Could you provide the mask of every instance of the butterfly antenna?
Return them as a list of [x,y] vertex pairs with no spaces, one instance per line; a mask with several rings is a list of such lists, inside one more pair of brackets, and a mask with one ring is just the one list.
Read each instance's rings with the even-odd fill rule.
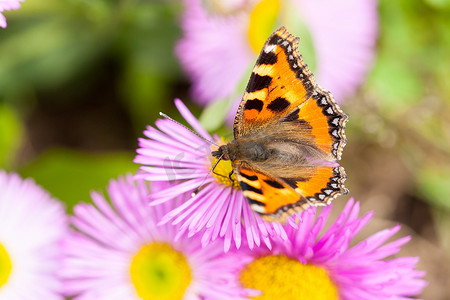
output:
[[222,154],[217,160],[213,166],[209,171],[208,173],[204,178],[201,184],[193,191],[191,195],[192,197],[196,195],[199,191],[200,189],[203,185],[206,180],[206,179],[214,170],[218,164],[221,160],[224,154]]
[[161,112],[158,114],[163,117],[179,125],[188,130],[203,140],[212,145],[217,145],[215,146],[220,147],[217,144],[205,138],[198,133],[184,125],[177,121],[173,119],[167,115]]

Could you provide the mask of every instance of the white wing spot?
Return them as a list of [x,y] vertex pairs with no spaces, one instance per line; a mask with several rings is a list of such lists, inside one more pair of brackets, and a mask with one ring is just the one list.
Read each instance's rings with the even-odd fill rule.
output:
[[318,198],[321,200],[323,200],[325,197],[325,195],[323,194],[319,194]]
[[293,66],[293,68],[297,68],[297,64],[294,63]]
[[331,187],[336,188],[338,187],[337,183],[331,183]]
[[338,138],[339,137],[337,133],[337,130],[336,129],[332,131],[332,135]]
[[261,206],[256,204],[252,204],[251,207],[251,209],[259,213],[265,213],[264,207]]
[[292,50],[291,45],[289,45],[287,49],[287,52],[291,52]]
[[333,115],[333,111],[331,107],[329,107],[326,111],[327,113],[331,115],[332,113]]
[[288,46],[289,45],[288,40],[287,42],[286,40],[281,43],[283,46]]
[[330,195],[332,191],[333,190],[327,189],[323,191],[325,194]]
[[264,49],[264,52],[269,53],[269,52],[273,52],[275,50],[276,46],[277,45],[269,44],[271,45],[267,45]]
[[339,123],[339,118],[334,118],[332,122],[332,124],[336,125],[336,127]]
[[321,100],[321,105],[326,105],[327,103],[327,102],[325,97],[324,96]]

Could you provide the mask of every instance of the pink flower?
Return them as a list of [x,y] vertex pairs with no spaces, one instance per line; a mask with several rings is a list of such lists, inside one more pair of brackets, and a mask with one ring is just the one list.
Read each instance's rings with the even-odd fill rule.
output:
[[3,11],[16,10],[20,8],[20,2],[22,2],[25,0],[0,0],[0,27],[5,28],[7,27],[6,19],[2,13]]
[[[167,213],[180,205],[180,198],[174,198],[160,205],[151,207],[148,203],[149,186],[142,180],[135,181],[130,176],[111,182],[107,190],[110,202],[98,193],[92,193],[93,204],[78,204],[75,208],[72,223],[75,228],[65,242],[66,256],[63,272],[65,279],[66,294],[74,299],[111,300],[118,299],[242,299],[238,296],[244,292],[233,279],[233,274],[237,270],[230,262],[230,258],[223,253],[222,241],[218,240],[207,248],[203,248],[199,239],[180,236],[180,226],[165,225],[157,226],[158,221]],[[152,193],[159,193],[164,188],[169,188],[165,183],[151,183]]]
[[0,170],[0,300],[21,299],[47,299],[52,300],[63,299],[61,281],[59,274],[62,260],[62,249],[60,244],[67,230],[67,222],[63,205],[54,199],[31,179],[22,180],[17,174],[8,174]]
[[298,220],[298,226],[285,225],[285,229],[288,235],[288,241],[278,239],[273,241],[273,249],[258,248],[253,251],[236,251],[235,264],[240,264],[240,271],[236,274],[243,287],[261,290],[265,299],[291,299],[290,294],[302,299],[363,299],[367,300],[398,299],[411,299],[410,297],[418,295],[427,284],[422,278],[426,272],[414,270],[419,258],[409,257],[400,257],[385,259],[400,252],[400,247],[409,241],[411,237],[404,237],[386,244],[386,241],[400,229],[399,225],[376,233],[354,246],[350,246],[351,241],[369,221],[373,214],[369,213],[359,219],[359,203],[350,199],[344,209],[328,229],[324,230],[332,205],[324,207],[316,219],[316,208],[310,208],[302,213]]
[[[161,219],[160,224],[170,223],[174,225],[180,224],[180,233],[186,233],[189,237],[200,233],[203,247],[220,237],[225,237],[224,247],[227,252],[232,242],[239,248],[244,236],[250,249],[262,243],[271,248],[270,236],[276,236],[286,238],[286,234],[281,224],[262,221],[260,216],[251,209],[238,187],[237,180],[232,181],[228,179],[228,175],[231,170],[231,162],[223,161],[215,168],[216,172],[221,172],[224,176],[216,176],[210,173],[213,164],[210,145],[201,138],[181,125],[166,119],[155,121],[157,129],[149,126],[144,134],[147,138],[140,138],[135,162],[142,165],[140,169],[144,172],[137,176],[151,182],[156,181],[175,181],[179,183],[152,194],[150,204],[154,207],[181,195],[185,199],[180,205],[168,211]],[[183,117],[195,131],[205,139],[221,143],[220,139],[211,137],[181,101],[176,99],[175,104]],[[198,187],[202,187],[195,196],[191,196],[192,192]]]
[[[263,32],[268,28],[274,30],[284,24],[290,32],[300,37],[300,51],[305,55],[305,38],[310,34],[315,52],[304,59],[310,66],[316,60],[315,74],[318,84],[333,93],[335,99],[339,102],[354,92],[363,81],[373,59],[378,27],[377,0],[347,0],[343,1],[323,0],[312,1],[306,0],[296,0],[280,4],[278,0],[242,1],[234,5],[232,10],[221,7],[213,9],[200,0],[185,0],[185,10],[182,22],[184,35],[177,46],[176,51],[183,66],[192,79],[193,84],[192,91],[194,100],[201,104],[228,98],[233,101],[239,101],[249,77],[249,73],[255,62],[262,43],[255,35],[269,36],[270,32]],[[259,4],[268,6],[258,12],[255,8]],[[306,25],[301,27],[300,22]]]

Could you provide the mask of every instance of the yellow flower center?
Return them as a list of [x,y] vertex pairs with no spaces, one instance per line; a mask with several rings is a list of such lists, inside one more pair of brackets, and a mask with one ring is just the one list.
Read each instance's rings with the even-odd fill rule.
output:
[[183,254],[175,250],[167,244],[163,243],[153,243],[142,247],[132,260],[130,269],[131,275],[131,279],[135,287],[139,297],[145,300],[169,300],[182,299],[188,286],[190,285],[192,278],[191,269]]
[[277,29],[278,26],[285,26],[291,33],[300,37],[299,50],[310,69],[314,71],[316,68],[316,59],[313,40],[308,27],[299,15],[297,9],[292,4],[287,1],[277,0],[262,0],[255,6],[250,15],[249,21],[248,34],[250,44],[255,53],[259,54],[265,42],[272,32]]
[[[232,166],[231,161],[227,161],[221,160],[216,166],[213,171],[213,174],[218,182],[227,186],[230,186],[235,189],[240,189],[240,186],[236,176],[233,171],[230,177],[230,172],[233,170]],[[217,161],[217,158],[213,157],[211,167],[215,165]]]
[[268,36],[273,32],[275,24],[279,14],[280,8],[280,0],[263,0],[257,4],[251,13],[249,23],[248,33],[250,44],[252,48],[256,53],[260,52]]
[[2,244],[0,242],[0,289],[7,282],[12,269],[12,265],[11,260],[6,250]]
[[298,260],[289,258],[283,255],[271,255],[262,257],[256,259],[250,263],[241,271],[240,280],[244,287],[262,291],[262,296],[252,297],[252,299],[264,300],[269,299],[304,299],[327,300],[339,299],[338,292],[336,287],[329,277],[326,270],[318,266],[307,264],[303,264]]

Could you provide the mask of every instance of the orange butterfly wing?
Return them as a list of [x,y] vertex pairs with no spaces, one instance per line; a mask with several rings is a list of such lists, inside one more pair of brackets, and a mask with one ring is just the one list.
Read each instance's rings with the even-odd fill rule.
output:
[[243,194],[249,203],[252,209],[262,215],[265,220],[270,221],[285,222],[286,218],[296,212],[302,211],[311,205],[318,206],[330,204],[333,199],[339,195],[348,193],[348,191],[344,186],[346,175],[342,167],[322,166],[307,171],[307,176],[299,178],[278,178],[265,174],[245,164],[240,164],[236,168],[237,177],[240,183]]
[[[303,135],[301,140],[308,141],[309,146],[316,148],[325,154],[330,162],[339,161],[346,142],[344,131],[348,117],[338,106],[330,93],[317,85],[313,76],[298,51],[298,39],[290,34],[282,27],[272,34],[265,43],[254,68],[236,116],[234,124],[234,135],[235,139],[258,135],[258,132],[270,131],[274,123],[280,122],[289,124],[290,135],[292,136],[292,128],[297,128],[297,135]],[[346,176],[343,168],[331,163],[320,165],[300,166],[298,178],[282,178],[269,169],[257,168],[249,161],[245,162],[235,161],[233,167],[242,189],[253,210],[261,214],[266,220],[281,221],[296,211],[300,211],[311,205],[326,205],[338,196],[348,192],[344,185]]]
[[344,130],[348,117],[338,106],[329,92],[316,85],[313,75],[309,70],[298,51],[298,45],[299,39],[290,34],[283,26],[272,34],[265,43],[251,75],[250,79],[237,112],[234,123],[234,135],[235,139],[261,130],[272,123],[276,122],[299,109],[298,118],[307,122],[311,125],[315,142],[322,151],[332,154],[338,161],[346,142]]
[[271,35],[266,42],[262,50],[254,68],[236,116],[234,124],[234,137],[237,138],[248,133],[260,130],[268,124],[276,121],[291,111],[297,106],[308,99],[314,91],[315,84],[311,73],[302,59],[298,51],[298,43],[299,39],[288,33],[286,29],[282,27]]

